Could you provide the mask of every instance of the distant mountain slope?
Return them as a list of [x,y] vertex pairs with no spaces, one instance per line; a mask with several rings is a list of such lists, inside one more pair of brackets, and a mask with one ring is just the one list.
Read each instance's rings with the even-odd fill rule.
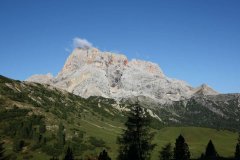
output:
[[55,88],[50,85],[10,80],[2,76],[1,81],[1,97],[6,97],[12,101],[18,101],[26,103],[32,106],[40,106],[46,109],[48,112],[53,114],[59,118],[64,118],[67,111],[62,113],[61,109],[72,110],[69,114],[73,114],[75,116],[85,110],[93,112],[100,112],[101,115],[117,118],[119,120],[123,121],[128,110],[129,110],[128,105],[137,102],[146,108],[146,112],[153,118],[155,125],[152,127],[159,128],[163,125],[168,126],[194,126],[215,128],[219,129],[240,130],[239,122],[240,112],[240,94],[230,94],[204,95],[200,94],[184,100],[175,101],[170,104],[162,104],[148,97],[140,96],[133,97],[119,101],[101,97],[90,97],[86,99],[80,97],[65,91]]
[[199,94],[201,95],[196,95],[188,99],[173,102],[169,104],[162,104],[155,101],[155,100],[148,97],[140,96],[142,97],[132,97],[128,99],[123,99],[120,103],[133,103],[137,101],[141,104],[147,108],[151,109],[160,119],[165,125],[170,126],[174,125],[175,126],[192,126],[207,127],[219,129],[223,129],[236,130],[240,131],[240,124],[239,126],[240,120],[240,94],[229,94],[207,95],[203,95]]
[[[165,121],[171,121],[170,123],[174,122],[177,124],[184,125],[182,124],[197,126],[207,126],[211,128],[215,128],[219,129],[223,128],[231,130],[240,130],[239,122],[240,118],[240,94],[219,94],[221,95],[203,96],[195,96],[187,100],[179,101],[180,102],[175,102],[171,105],[167,106],[159,111],[161,115],[166,117]],[[161,114],[161,112],[162,111],[165,113]]]
[[135,96],[143,96],[151,98],[162,104],[187,99],[196,94],[211,95],[216,95],[218,93],[206,85],[196,88],[192,87],[183,81],[170,78],[165,75],[158,65],[153,63],[139,60],[133,60],[129,61],[126,56],[109,52],[102,52],[95,48],[76,48],[68,58],[63,68],[55,78],[51,74],[43,75],[35,75],[27,79],[27,81],[49,84],[86,98],[92,96],[100,96],[119,100],[123,98],[129,98]]
[[[58,148],[58,136],[59,124],[62,123],[65,127],[64,131],[66,136],[66,144],[64,147],[71,145],[74,150],[75,156],[79,158],[92,155],[96,156],[103,148],[109,148],[110,155],[116,154],[117,149],[116,140],[116,136],[120,134],[123,128],[123,123],[125,120],[125,113],[115,108],[122,108],[116,105],[115,101],[111,99],[92,97],[85,99],[65,91],[57,89],[51,86],[35,83],[17,81],[0,76],[0,136],[3,136],[5,142],[7,147],[7,151],[12,153],[13,159],[15,155],[19,159],[48,159],[54,155],[63,156],[64,149]],[[24,140],[26,147],[20,152],[13,152],[12,147],[22,140]],[[45,124],[47,132],[40,132],[40,128]],[[113,103],[116,107],[114,108]]]

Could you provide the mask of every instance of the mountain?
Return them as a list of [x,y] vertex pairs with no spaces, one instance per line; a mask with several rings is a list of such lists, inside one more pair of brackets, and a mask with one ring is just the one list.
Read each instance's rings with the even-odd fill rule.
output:
[[[148,113],[153,117],[165,125],[174,125],[180,126],[185,125],[227,129],[232,130],[239,130],[240,104],[240,94],[221,94],[212,89],[208,85],[204,84],[196,88],[192,87],[183,81],[169,78],[163,72],[158,65],[153,63],[139,60],[134,60],[130,61],[123,55],[106,52],[102,52],[95,48],[76,48],[68,58],[63,68],[55,78],[51,74],[43,75],[35,75],[27,79],[28,82],[35,82],[49,85],[76,95],[86,98],[94,96],[113,100],[118,105],[124,106],[124,105],[138,102],[143,106],[148,109]],[[127,111],[123,108],[117,108],[121,111]]]
[[102,52],[95,48],[76,48],[68,58],[63,68],[55,78],[51,74],[43,75],[34,75],[28,78],[27,81],[48,84],[67,91],[85,98],[92,96],[101,96],[107,98],[112,98],[116,100],[127,99],[134,97],[138,97],[142,96],[147,97],[161,104],[170,103],[181,100],[188,99],[196,95],[217,95],[218,93],[206,85],[203,85],[197,88],[190,87],[190,85],[183,81],[170,78],[165,75],[158,65],[153,63],[139,60],[133,60],[129,61],[126,56],[109,52]]
[[[11,154],[11,159],[34,159],[38,160],[45,159],[50,159],[53,155],[57,155],[61,159],[64,154],[64,148],[59,147],[59,124],[63,124],[66,144],[64,145],[65,149],[68,145],[72,146],[75,157],[81,159],[97,156],[102,149],[107,149],[111,157],[115,159],[118,152],[118,147],[116,143],[117,138],[122,132],[129,109],[129,104],[135,101],[134,98],[117,101],[116,100],[102,97],[95,97],[83,98],[50,85],[24,81],[19,81],[0,76],[0,134],[6,145],[6,151]],[[236,130],[240,130],[239,126],[240,108],[240,94],[223,94],[207,96],[197,95],[189,99],[175,102],[171,104],[159,104],[144,96],[137,97],[145,108],[145,113],[151,118],[152,122],[150,127],[156,132],[154,143],[158,144],[153,153],[152,160],[157,159],[159,151],[166,143],[170,142],[174,143],[175,139],[179,134],[183,134],[186,138],[193,158],[199,157],[204,149],[209,139],[215,140],[219,154],[225,156],[232,156],[236,141],[237,134],[221,129]],[[18,142],[25,142],[22,151],[16,151],[14,148]],[[46,127],[45,131],[41,129],[43,125]],[[216,128],[217,130],[207,128]]]
[[[113,117],[117,118],[122,121],[126,118],[125,116],[129,110],[129,105],[137,102],[145,108],[147,114],[151,117],[153,122],[152,127],[155,128],[160,128],[164,126],[191,126],[206,127],[218,129],[240,130],[239,122],[240,112],[240,94],[229,94],[207,95],[197,94],[188,99],[177,101],[170,103],[162,104],[148,97],[142,96],[138,96],[125,99],[118,101],[113,99],[96,96],[92,96],[88,98],[83,98],[61,89],[53,87],[51,85],[25,81],[26,82],[15,81],[1,76],[1,81],[0,85],[1,89],[0,95],[5,99],[13,101],[15,105],[15,101],[20,101],[33,106],[41,106],[48,110],[52,110],[54,115],[55,114],[61,117],[58,118],[63,118],[66,111],[62,113],[56,110],[70,107],[79,108],[83,108],[83,110],[90,110],[93,112],[99,112],[105,116],[109,114]],[[77,113],[82,111],[72,110]],[[53,109],[53,105],[58,108]]]

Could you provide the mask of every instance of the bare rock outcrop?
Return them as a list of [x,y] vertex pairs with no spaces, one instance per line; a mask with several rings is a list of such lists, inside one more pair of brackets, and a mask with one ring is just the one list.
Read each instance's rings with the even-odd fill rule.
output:
[[162,104],[189,98],[195,95],[203,94],[204,95],[216,95],[218,93],[209,87],[204,85],[198,88],[193,88],[184,81],[168,78],[163,72],[158,65],[151,62],[136,60],[129,61],[126,56],[109,52],[102,52],[95,48],[76,48],[68,58],[63,68],[55,78],[49,74],[47,75],[34,75],[26,80],[29,81],[49,84],[75,94],[86,98],[90,96],[102,96],[108,98],[113,98],[118,100],[138,96],[142,96],[151,98]]

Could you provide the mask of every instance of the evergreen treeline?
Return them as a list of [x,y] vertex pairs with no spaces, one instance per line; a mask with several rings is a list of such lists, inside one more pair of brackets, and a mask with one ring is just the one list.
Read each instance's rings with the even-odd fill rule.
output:
[[[28,116],[27,119],[18,118],[29,113],[27,110],[20,110],[16,113],[17,108],[15,111],[6,111],[6,114],[12,114],[16,117],[9,126],[5,128],[4,132],[6,135],[14,138],[13,145],[13,151],[17,153],[22,151],[28,140],[34,140],[35,144],[34,149],[42,147],[42,151],[52,156],[51,160],[59,160],[60,155],[64,152],[63,160],[73,160],[78,151],[84,148],[83,144],[81,148],[81,138],[77,137],[73,137],[72,140],[77,144],[66,142],[65,126],[60,122],[56,135],[53,135],[56,140],[52,145],[46,144],[49,139],[46,135],[46,126],[41,116],[36,116],[34,115]],[[155,134],[151,130],[149,116],[145,109],[138,104],[136,104],[131,106],[131,110],[125,123],[126,129],[124,129],[122,135],[119,136],[117,142],[119,145],[119,154],[117,157],[118,160],[149,160],[151,157],[151,153],[156,145],[152,143]],[[159,160],[190,160],[191,156],[187,142],[181,133],[176,139],[174,147],[171,143],[166,144],[159,152]],[[240,160],[240,133],[236,145],[234,158],[224,158],[219,156],[212,140],[209,140],[204,153],[197,159],[202,160],[222,160],[227,159],[236,160]],[[95,157],[89,158],[89,160],[112,160],[105,149]],[[104,141],[91,137],[90,136],[89,142],[97,147],[106,148]],[[4,142],[0,139],[0,160],[6,160],[10,158],[5,153]],[[4,119],[4,115],[0,118]],[[28,159],[34,158],[32,157]]]

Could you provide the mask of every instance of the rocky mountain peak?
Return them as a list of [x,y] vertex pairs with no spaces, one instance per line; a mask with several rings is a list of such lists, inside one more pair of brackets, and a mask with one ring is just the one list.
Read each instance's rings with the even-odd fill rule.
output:
[[128,64],[128,60],[126,56],[109,52],[102,52],[100,51],[96,48],[87,48],[89,49],[81,48],[76,48],[68,58],[63,68],[62,72],[74,70],[78,68],[81,68],[82,66],[87,64],[88,65],[94,64],[95,66],[104,67],[111,65],[117,64],[117,63],[126,65]]
[[155,63],[134,59],[129,61],[125,55],[112,53],[113,52],[103,52],[95,48],[75,48],[72,53],[67,59],[65,65],[56,77],[48,75],[35,75],[26,80],[41,83],[46,83],[73,93],[86,98],[90,96],[101,96],[109,98],[113,98],[119,100],[125,98],[140,96],[148,97],[162,103],[166,103],[183,99],[189,98],[194,95],[199,94],[209,95],[218,93],[206,85],[196,88],[195,89],[183,81],[166,77],[160,67]]
[[194,95],[215,95],[220,94],[218,92],[214,90],[206,84],[202,84],[202,85],[196,88],[195,91]]
[[44,84],[52,84],[52,79],[53,81],[54,77],[51,73],[46,73],[48,74],[43,75],[45,74],[37,74],[30,77],[25,81],[36,82]]

